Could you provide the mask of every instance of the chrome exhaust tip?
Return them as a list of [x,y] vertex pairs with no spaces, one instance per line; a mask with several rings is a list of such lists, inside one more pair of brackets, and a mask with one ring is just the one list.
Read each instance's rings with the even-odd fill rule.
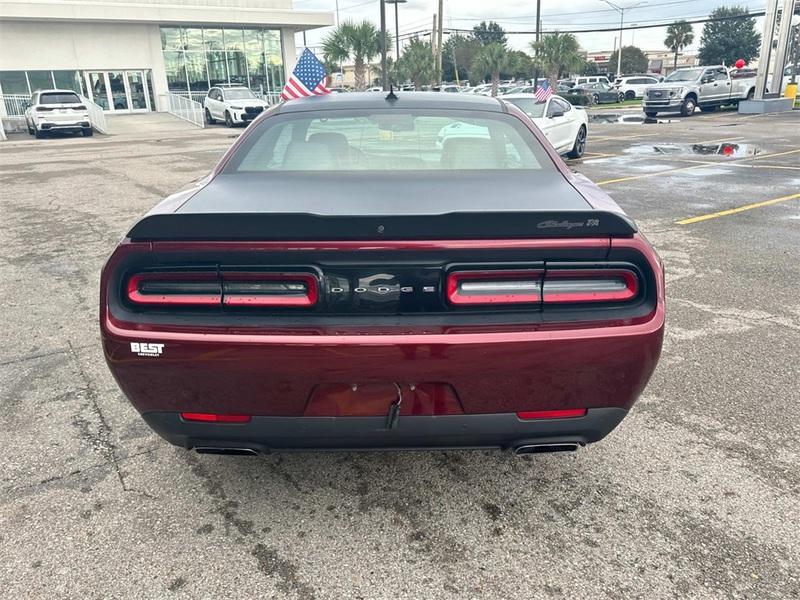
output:
[[256,450],[249,448],[232,448],[210,447],[194,447],[195,453],[202,454],[230,455],[245,456],[256,456],[259,454]]
[[534,444],[518,446],[514,450],[514,454],[518,456],[542,453],[567,452],[575,452],[579,447],[578,443],[567,442],[569,443],[538,444]]

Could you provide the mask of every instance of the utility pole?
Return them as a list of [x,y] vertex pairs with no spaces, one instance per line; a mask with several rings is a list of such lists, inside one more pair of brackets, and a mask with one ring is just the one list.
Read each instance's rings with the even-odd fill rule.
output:
[[617,69],[616,73],[617,77],[621,76],[621,64],[623,32],[624,14],[626,10],[631,10],[637,7],[648,3],[648,0],[643,1],[626,7],[623,7],[614,3],[609,0],[600,0],[619,12],[620,16],[619,41],[617,63]]
[[380,33],[381,37],[380,41],[381,51],[382,86],[384,91],[388,90],[387,56],[386,41],[386,19],[385,0],[380,0]]
[[539,50],[538,46],[540,41],[541,27],[541,0],[537,0],[536,7],[536,28],[535,39],[536,47],[534,53],[534,58],[535,62],[534,69],[534,80],[533,84],[534,88],[534,92],[536,92],[538,88],[539,70],[539,63],[538,58],[539,54]]
[[443,39],[442,41],[443,33],[443,8],[444,0],[439,0],[438,17],[437,45],[436,64],[436,76],[437,82],[440,86],[442,82],[442,61]]
[[437,20],[437,16],[434,12],[433,18],[433,22],[431,36],[431,43],[433,58],[435,62],[436,56],[436,42]]

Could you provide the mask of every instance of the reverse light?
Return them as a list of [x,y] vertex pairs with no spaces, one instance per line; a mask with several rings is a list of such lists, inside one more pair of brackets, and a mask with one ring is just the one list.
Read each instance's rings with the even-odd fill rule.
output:
[[450,273],[447,278],[446,293],[448,301],[454,305],[484,305],[538,303],[541,299],[542,277],[544,271],[540,269],[526,270],[468,271],[458,271]]
[[220,305],[222,300],[221,285],[215,272],[158,272],[134,274],[130,277],[127,284],[127,297],[130,302],[137,305],[208,306]]
[[227,306],[291,307],[309,307],[318,303],[319,291],[316,277],[309,273],[288,273],[256,272],[252,273],[234,272],[226,272],[222,274],[223,286],[223,304]]
[[227,414],[204,413],[184,412],[180,413],[182,419],[186,421],[212,423],[246,423],[251,421],[251,415]]
[[525,420],[554,419],[583,417],[589,412],[584,408],[580,408],[578,409],[564,409],[516,412],[518,419]]
[[566,269],[562,270],[548,270],[545,276],[542,293],[544,304],[557,303],[608,302],[623,302],[635,298],[638,293],[638,278],[634,272],[626,269]]

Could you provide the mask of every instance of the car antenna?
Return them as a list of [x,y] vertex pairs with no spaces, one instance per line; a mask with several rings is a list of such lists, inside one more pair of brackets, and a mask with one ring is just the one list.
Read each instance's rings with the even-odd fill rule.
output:
[[384,98],[388,101],[395,101],[399,98],[394,94],[393,88],[393,84],[390,84],[390,87],[389,94]]

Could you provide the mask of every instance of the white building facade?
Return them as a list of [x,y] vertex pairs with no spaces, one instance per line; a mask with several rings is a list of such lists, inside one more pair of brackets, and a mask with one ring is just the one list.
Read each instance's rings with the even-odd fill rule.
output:
[[100,106],[108,113],[133,113],[166,110],[168,92],[198,99],[212,86],[223,84],[243,84],[268,98],[277,97],[296,60],[295,32],[334,24],[333,13],[294,10],[289,0],[0,0],[0,94],[5,99],[0,105],[0,114],[12,115],[20,108],[11,99],[27,96],[38,89],[57,88],[74,90]]

